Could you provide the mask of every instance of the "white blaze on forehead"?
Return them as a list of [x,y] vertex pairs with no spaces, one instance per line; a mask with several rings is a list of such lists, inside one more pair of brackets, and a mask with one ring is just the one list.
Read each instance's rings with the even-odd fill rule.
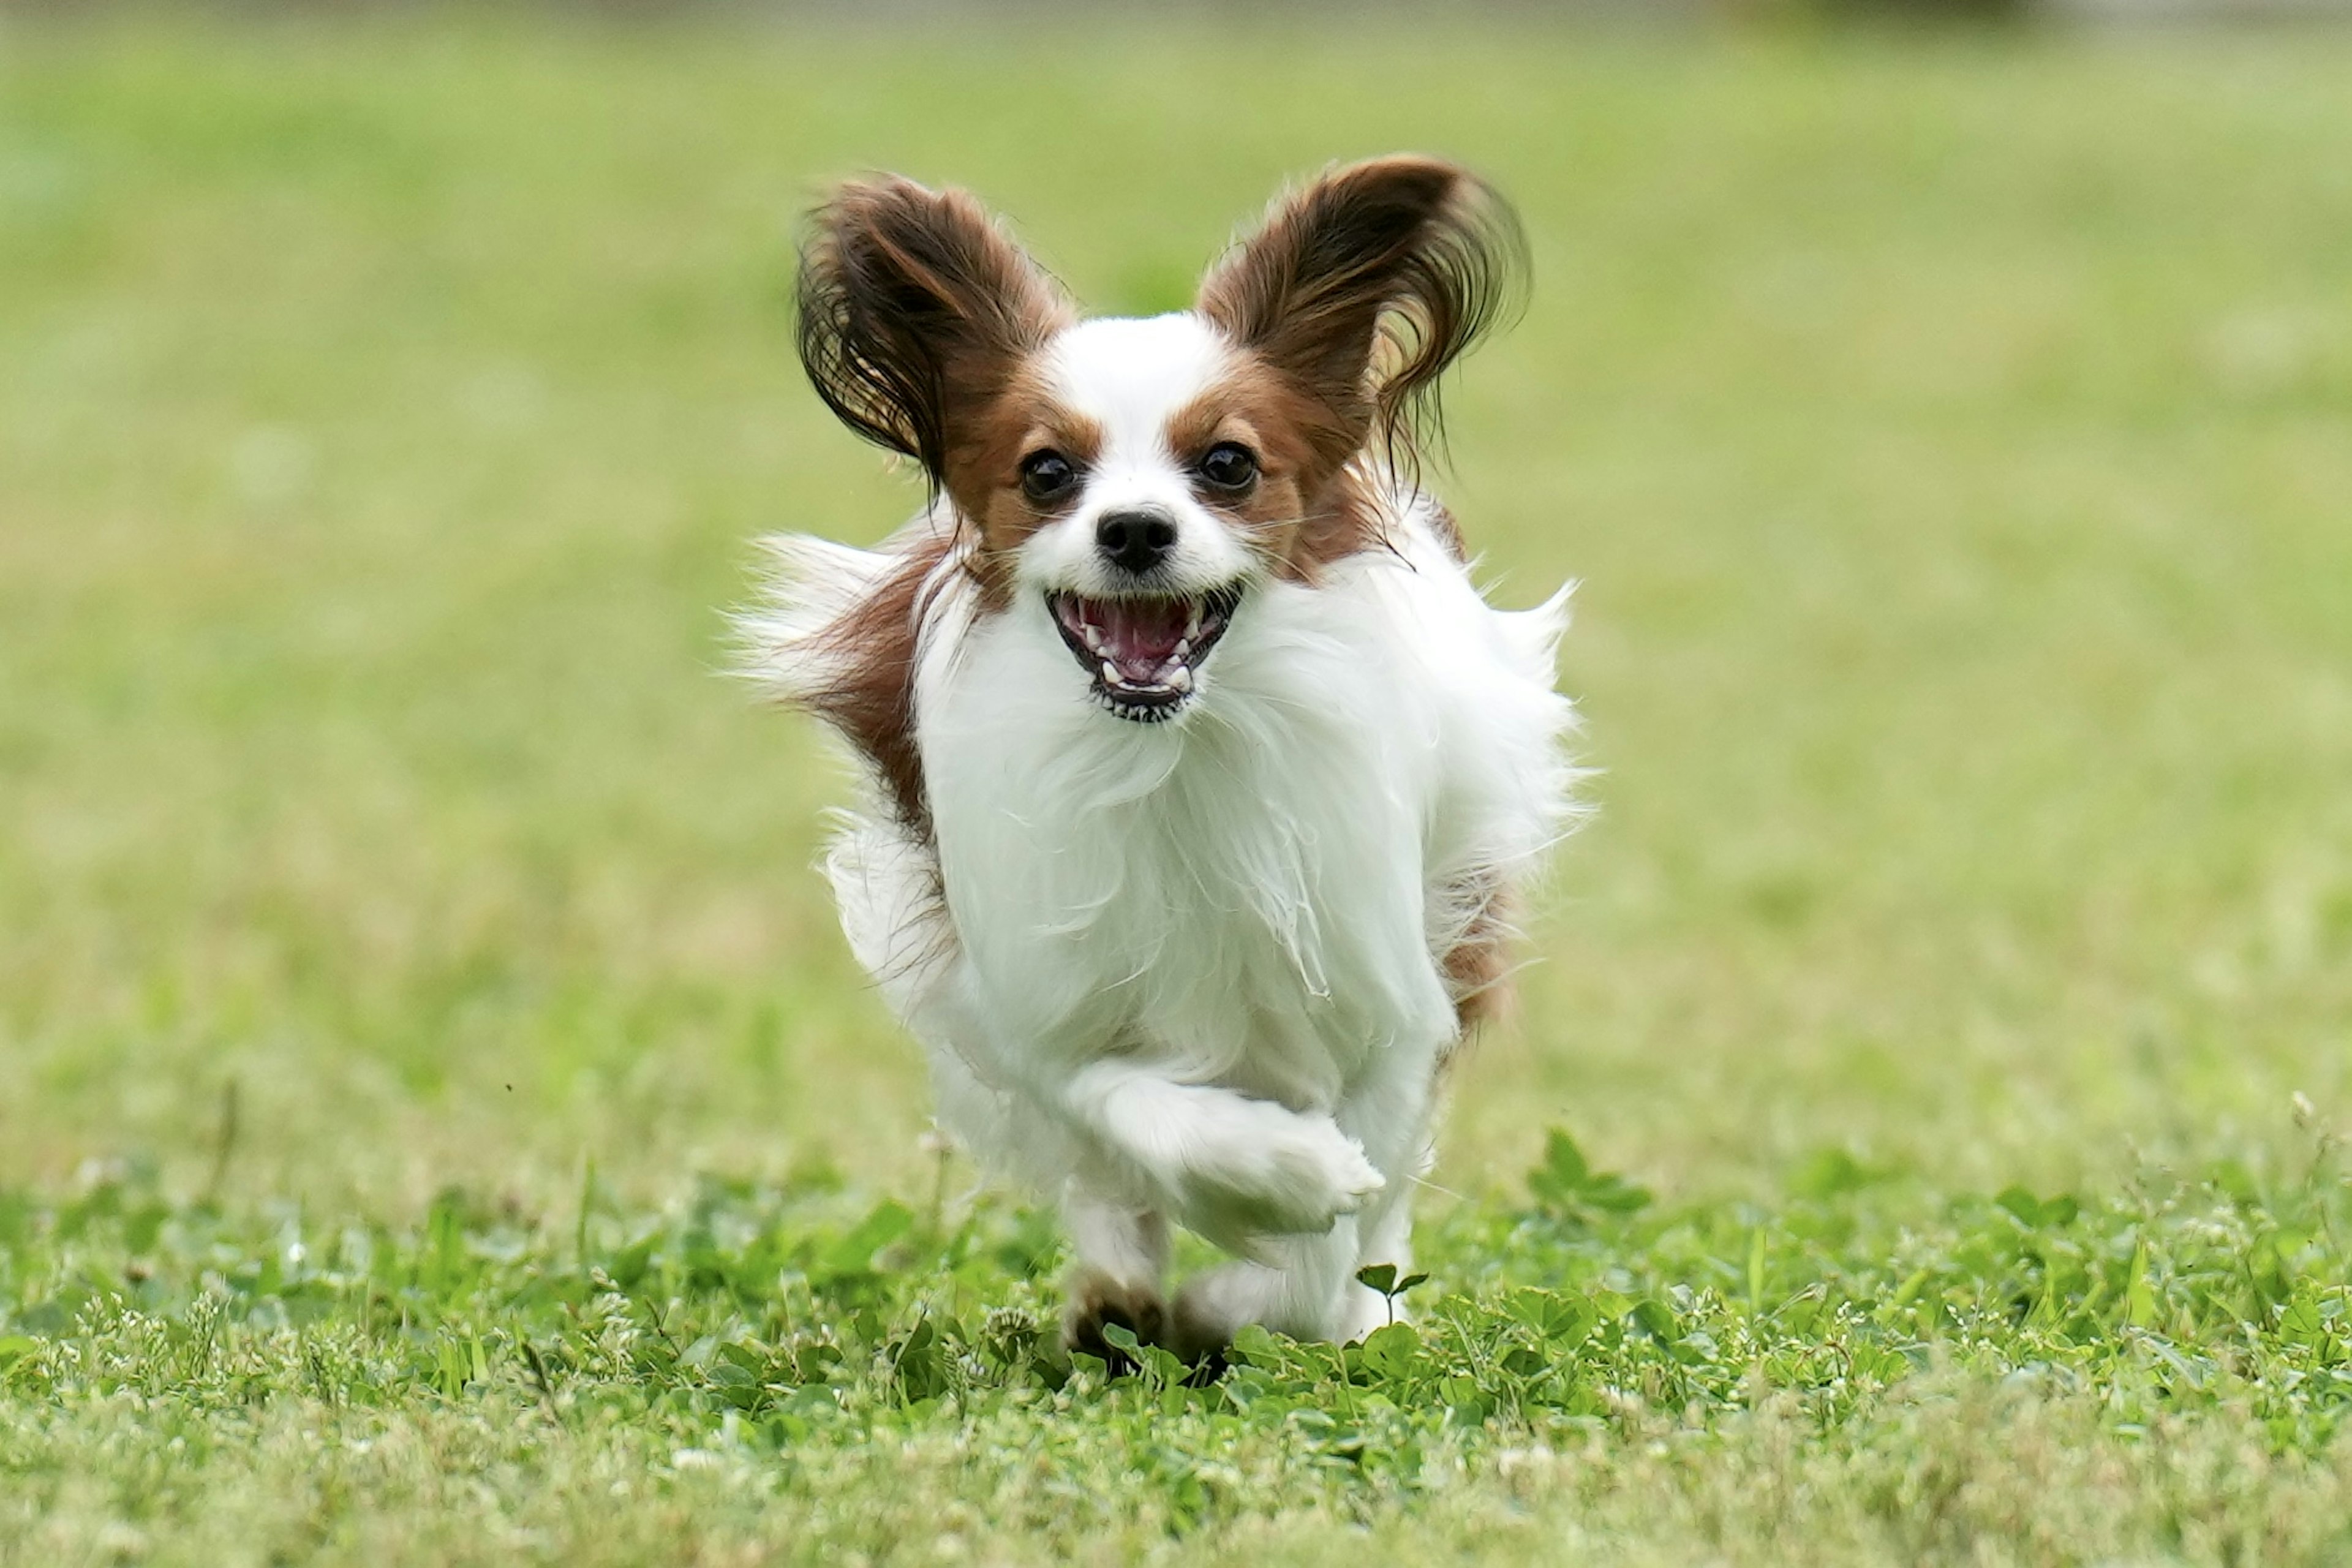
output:
[[1046,350],[1045,365],[1058,397],[1069,407],[1098,422],[1106,436],[1105,459],[1133,462],[1165,457],[1165,427],[1170,417],[1193,401],[1230,363],[1230,351],[1220,332],[1201,318],[1188,312],[1145,319],[1113,318],[1088,321],[1063,331]]

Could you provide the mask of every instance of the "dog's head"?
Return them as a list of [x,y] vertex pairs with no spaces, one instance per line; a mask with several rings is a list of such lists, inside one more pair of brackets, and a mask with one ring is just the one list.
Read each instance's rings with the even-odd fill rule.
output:
[[817,214],[799,277],[800,354],[818,394],[854,431],[918,461],[972,533],[971,556],[989,613],[1048,616],[1106,708],[1124,719],[1165,720],[1191,703],[1201,668],[1256,583],[1273,575],[1312,584],[1319,567],[1380,542],[1372,473],[1410,457],[1416,430],[1431,427],[1438,377],[1498,313],[1521,246],[1512,213],[1489,187],[1452,163],[1402,155],[1340,167],[1277,203],[1261,227],[1209,271],[1193,310],[1154,318],[1081,320],[1064,294],[967,195],[886,176],[845,184]]

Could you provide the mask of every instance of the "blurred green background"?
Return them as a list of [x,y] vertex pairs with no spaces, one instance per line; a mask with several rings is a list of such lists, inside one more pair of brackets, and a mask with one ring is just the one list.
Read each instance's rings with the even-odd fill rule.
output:
[[724,608],[743,602],[761,531],[879,537],[918,494],[826,418],[793,363],[786,292],[795,218],[830,177],[877,165],[977,189],[1097,309],[1164,310],[1278,184],[1333,159],[1414,147],[1472,162],[1520,203],[1537,258],[1530,313],[1459,376],[1447,492],[1509,604],[1583,580],[1562,679],[1584,706],[1598,817],[1558,861],[1517,1025],[1487,1038],[1463,1076],[1442,1181],[1475,1191],[1527,1168],[1549,1123],[1669,1194],[1768,1192],[1825,1147],[1959,1183],[2058,1182],[2169,1151],[2261,1158],[2288,1136],[2291,1093],[2346,1111],[2352,986],[2352,36],[2330,32],[1598,33],[1467,16],[1438,35],[1256,19],[1094,31],[702,20],[668,26],[437,13],[327,22],[152,14],[0,23],[0,1186],[57,1187],[92,1160],[152,1163],[183,1192],[214,1182],[234,1085],[226,1190],[402,1207],[454,1181],[530,1198],[575,1187],[583,1160],[622,1193],[824,1163],[884,1185],[914,1181],[928,1110],[918,1061],[848,961],[811,859],[843,782],[809,723],[763,713],[728,678]]

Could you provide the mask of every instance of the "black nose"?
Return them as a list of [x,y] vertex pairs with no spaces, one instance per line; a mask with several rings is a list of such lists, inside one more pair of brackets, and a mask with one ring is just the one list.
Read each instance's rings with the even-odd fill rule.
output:
[[1108,511],[1097,523],[1098,549],[1113,563],[1131,574],[1143,574],[1157,567],[1174,547],[1177,537],[1176,524],[1166,513],[1156,510],[1134,510]]

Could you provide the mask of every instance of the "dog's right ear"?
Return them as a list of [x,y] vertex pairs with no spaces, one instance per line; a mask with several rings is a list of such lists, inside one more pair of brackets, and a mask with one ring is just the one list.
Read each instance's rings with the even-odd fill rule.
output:
[[1042,344],[1072,316],[1059,290],[995,225],[976,200],[960,190],[933,191],[897,175],[883,175],[845,184],[813,216],[814,233],[803,250],[797,286],[799,353],[815,391],[841,419],[864,437],[919,460],[936,485],[943,481],[960,412],[973,413],[1005,382],[1015,361]]

